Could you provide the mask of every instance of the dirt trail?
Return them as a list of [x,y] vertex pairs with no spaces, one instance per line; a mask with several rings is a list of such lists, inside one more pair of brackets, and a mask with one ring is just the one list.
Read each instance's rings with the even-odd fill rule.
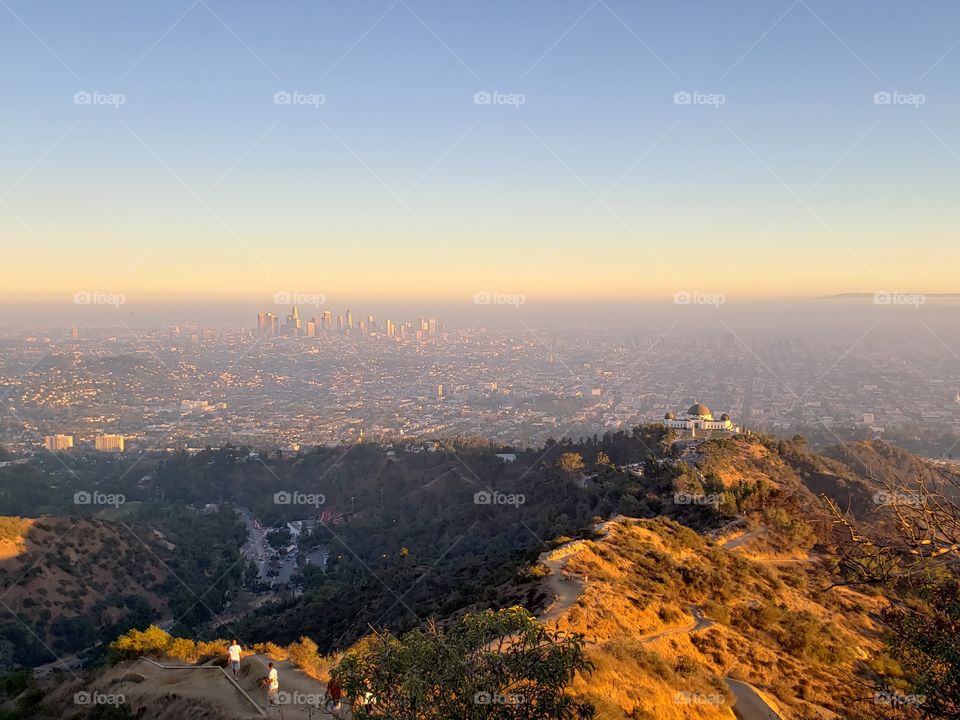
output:
[[653,642],[671,636],[681,634],[691,634],[708,628],[716,623],[704,616],[700,607],[696,605],[693,605],[688,607],[693,617],[693,621],[685,625],[669,628],[640,636],[638,640],[643,643]]
[[753,539],[762,535],[766,534],[767,530],[766,526],[760,526],[752,530],[747,532],[726,542],[722,545],[725,549],[730,550],[737,548]]
[[585,590],[585,583],[581,578],[565,575],[564,570],[569,557],[577,553],[572,553],[558,558],[546,559],[544,563],[550,572],[545,581],[548,589],[553,592],[555,599],[545,612],[540,615],[539,620],[543,623],[552,621],[567,611],[579,598]]

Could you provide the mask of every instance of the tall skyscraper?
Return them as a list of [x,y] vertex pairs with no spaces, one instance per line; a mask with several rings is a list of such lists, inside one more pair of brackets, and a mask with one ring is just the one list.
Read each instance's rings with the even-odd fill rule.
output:
[[325,310],[322,315],[322,327],[325,332],[331,332],[333,325],[333,320],[332,311],[328,310]]
[[353,329],[353,321],[352,314],[349,308],[346,311],[346,327],[349,331]]
[[257,338],[276,337],[280,335],[279,317],[271,313],[261,312],[257,314]]
[[393,321],[388,318],[385,322],[385,330],[387,337],[394,337],[395,333],[395,326]]
[[300,334],[301,324],[298,307],[295,304],[292,308],[291,314],[287,318],[287,335],[296,336]]

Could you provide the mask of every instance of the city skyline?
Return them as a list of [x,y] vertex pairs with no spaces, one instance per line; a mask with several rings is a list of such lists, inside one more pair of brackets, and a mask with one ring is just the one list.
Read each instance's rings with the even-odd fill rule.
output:
[[386,2],[359,7],[297,5],[296,24],[286,10],[217,2],[175,4],[95,14],[67,4],[38,5],[19,0],[1,8],[0,58],[33,68],[29,82],[13,74],[0,82],[11,109],[0,130],[10,153],[0,172],[0,223],[5,257],[18,271],[0,288],[0,302],[67,303],[76,292],[99,291],[148,302],[190,299],[251,300],[291,288],[333,296],[457,301],[486,290],[541,298],[660,299],[684,289],[747,298],[811,297],[846,292],[951,292],[957,290],[951,269],[958,257],[950,190],[960,169],[960,134],[952,121],[960,101],[951,85],[958,66],[956,6],[941,1],[919,16],[902,3],[750,2],[732,11],[709,3],[643,8],[615,1],[520,7],[500,2],[453,12],[438,2]]

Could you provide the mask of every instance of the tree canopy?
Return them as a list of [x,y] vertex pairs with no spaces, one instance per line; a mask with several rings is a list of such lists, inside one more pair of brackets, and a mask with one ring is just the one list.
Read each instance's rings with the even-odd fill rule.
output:
[[578,702],[565,691],[577,672],[590,672],[592,665],[585,655],[583,637],[548,630],[522,607],[466,614],[447,629],[432,623],[396,637],[388,632],[369,634],[347,653],[334,671],[348,697],[355,699],[354,716],[360,720],[387,718],[394,720],[484,720],[494,718],[509,720],[575,720],[594,717],[592,706]]

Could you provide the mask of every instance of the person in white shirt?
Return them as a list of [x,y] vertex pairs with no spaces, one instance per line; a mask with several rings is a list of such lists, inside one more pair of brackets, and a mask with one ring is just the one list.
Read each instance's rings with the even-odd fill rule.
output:
[[268,665],[269,671],[267,677],[263,679],[262,683],[268,687],[268,703],[272,706],[277,704],[279,689],[278,674],[272,661]]
[[233,673],[235,680],[239,680],[240,663],[242,650],[235,638],[228,648],[228,657]]

